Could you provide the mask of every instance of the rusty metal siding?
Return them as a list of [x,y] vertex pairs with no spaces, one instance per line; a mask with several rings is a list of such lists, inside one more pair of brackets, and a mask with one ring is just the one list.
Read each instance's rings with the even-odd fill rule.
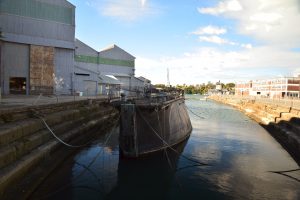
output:
[[29,45],[20,44],[12,43],[2,43],[2,66],[6,66],[1,69],[1,73],[3,69],[3,90],[4,94],[9,94],[9,81],[10,77],[25,77],[27,82],[27,90],[28,92],[29,78]]
[[53,94],[54,88],[54,82],[53,78],[54,72],[54,48],[52,47],[48,47],[31,45],[30,48],[30,94]]
[[55,70],[54,82],[55,86],[55,93],[58,94],[71,94],[72,92],[73,86],[73,82],[74,62],[74,50],[69,49],[55,48],[55,56],[54,60]]

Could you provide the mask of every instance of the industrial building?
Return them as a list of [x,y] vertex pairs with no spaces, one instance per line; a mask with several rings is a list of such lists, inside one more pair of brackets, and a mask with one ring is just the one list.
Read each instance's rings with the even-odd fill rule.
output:
[[135,79],[134,75],[135,69],[135,57],[125,51],[116,45],[109,46],[109,47],[104,49],[99,52],[89,46],[76,38],[75,45],[75,82],[74,86],[76,91],[82,92],[86,95],[107,94],[111,93],[115,95],[122,90],[126,93],[130,93],[134,88],[133,83]]
[[2,94],[71,94],[74,72],[74,58],[75,16],[75,6],[65,0],[0,0],[0,27],[2,34],[0,41],[0,58],[1,74],[0,81]]
[[98,52],[86,44],[75,38],[75,6],[65,0],[0,0],[0,69],[1,74],[0,79],[1,94],[47,94],[66,95],[75,94],[91,96],[98,95],[103,95],[120,96],[120,91],[130,95],[131,91],[142,88],[145,83],[145,79],[141,79],[134,77],[135,71],[135,57],[130,54],[116,45],[112,45]]
[[241,83],[237,83],[235,89],[235,93],[238,95],[249,96],[247,95],[254,96],[260,96],[265,97],[276,98],[293,97],[300,98],[300,76],[296,77],[287,77],[277,78],[266,80],[260,80],[252,81]]

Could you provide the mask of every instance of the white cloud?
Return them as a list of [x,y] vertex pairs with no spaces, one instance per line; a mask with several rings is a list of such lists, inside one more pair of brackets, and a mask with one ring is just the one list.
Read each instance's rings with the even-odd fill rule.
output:
[[241,47],[248,49],[252,49],[252,45],[250,44],[241,44]]
[[228,0],[226,1],[221,1],[216,7],[204,8],[198,8],[198,12],[202,13],[200,14],[205,14],[218,15],[223,13],[235,11],[239,11],[243,10],[243,8],[239,2],[238,0]]
[[230,41],[222,38],[218,36],[214,35],[212,36],[199,36],[199,41],[210,42],[210,43],[221,44],[225,44],[236,45],[236,43]]
[[146,4],[147,0],[139,0],[141,1],[141,5],[144,7]]
[[300,78],[300,65],[298,68],[293,71],[293,76],[298,77],[299,76]]
[[199,35],[206,35],[204,34],[213,35],[217,35],[224,34],[228,31],[224,28],[219,27],[208,25],[210,26],[202,27],[198,28],[196,31],[192,32],[192,34]]
[[287,49],[300,46],[300,28],[299,24],[300,18],[299,0],[250,0],[226,0],[221,2],[214,7],[210,8],[198,8],[199,12],[202,14],[218,15],[233,19],[238,22],[237,29],[239,33],[258,39],[261,43],[280,48],[278,47]]
[[136,21],[144,17],[157,14],[159,12],[155,9],[154,9],[148,0],[116,0],[112,1],[108,0],[89,0],[87,3],[88,5],[97,9],[100,13],[102,15],[113,18],[117,20],[127,22],[131,22]]
[[280,14],[276,13],[255,13],[254,15],[250,16],[250,21],[259,22],[270,24],[278,24],[280,19],[284,17]]
[[[219,50],[216,48],[201,48],[194,52],[187,52],[178,57],[162,57],[157,60],[149,59],[143,57],[137,56],[136,63],[136,72],[138,76],[141,75],[145,76],[155,83],[166,83],[166,72],[167,66],[170,70],[170,78],[171,84],[197,84],[209,81],[216,81],[220,80],[229,82],[231,81],[247,79],[247,80],[259,78],[269,78],[277,76],[279,72],[286,76],[296,75],[300,73],[300,57],[298,52],[290,52],[266,46],[260,47],[251,47],[251,49],[246,48],[241,51],[232,51],[228,52]],[[255,72],[262,70],[269,70],[268,77]]]

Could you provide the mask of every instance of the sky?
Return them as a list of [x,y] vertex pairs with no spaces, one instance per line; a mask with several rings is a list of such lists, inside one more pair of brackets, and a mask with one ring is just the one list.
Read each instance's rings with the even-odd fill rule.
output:
[[167,84],[167,69],[169,69],[170,85],[183,84],[197,84],[220,81],[224,83],[291,76],[298,76],[300,72],[300,0],[171,0],[69,0],[76,8],[76,37],[98,51],[112,44],[117,45],[132,55],[136,57],[136,76],[142,76],[148,78],[155,84]]

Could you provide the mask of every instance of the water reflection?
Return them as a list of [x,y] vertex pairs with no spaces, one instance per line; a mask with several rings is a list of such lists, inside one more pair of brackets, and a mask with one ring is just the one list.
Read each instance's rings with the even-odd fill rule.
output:
[[116,187],[107,195],[107,199],[119,199],[123,198],[128,199],[166,199],[168,196],[168,191],[171,186],[174,179],[175,174],[177,167],[178,160],[181,153],[186,144],[186,141],[174,147],[174,151],[170,149],[147,156],[140,159],[130,159],[122,158],[119,160],[118,171],[118,182]]
[[[186,101],[187,107],[191,110],[190,115],[193,127],[193,131],[186,145],[179,148],[181,154],[199,162],[209,164],[204,166],[186,159],[171,151],[138,160],[120,159],[118,145],[118,128],[114,129],[95,142],[94,146],[80,151],[74,156],[65,162],[63,166],[47,179],[45,183],[37,190],[32,199],[39,199],[45,196],[49,199],[151,199],[268,199],[289,199],[293,200],[300,199],[300,170],[287,171],[293,169],[299,169],[299,167],[284,149],[259,125],[233,108],[210,101],[200,101],[196,95]],[[111,132],[111,138],[107,140]]]

